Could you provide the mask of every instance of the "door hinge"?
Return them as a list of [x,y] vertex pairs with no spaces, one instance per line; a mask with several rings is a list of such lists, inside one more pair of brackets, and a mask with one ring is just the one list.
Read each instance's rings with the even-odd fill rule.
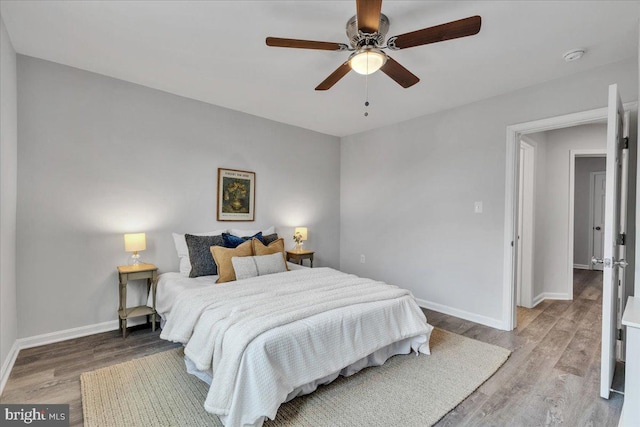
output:
[[623,339],[623,330],[621,329],[617,329],[617,339],[618,341],[622,341]]
[[626,245],[626,233],[621,233],[618,235],[617,244],[618,245],[622,245],[622,246]]
[[628,149],[629,147],[629,137],[624,137],[622,143],[622,148],[624,149]]

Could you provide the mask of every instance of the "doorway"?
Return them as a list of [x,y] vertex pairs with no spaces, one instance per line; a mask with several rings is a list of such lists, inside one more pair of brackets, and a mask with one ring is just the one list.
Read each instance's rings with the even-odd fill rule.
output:
[[[522,138],[536,133],[573,127],[586,124],[601,123],[607,119],[607,107],[593,110],[524,123],[507,127],[506,160],[505,213],[503,279],[503,330],[513,330],[517,324],[516,304],[517,300],[517,260],[518,246],[517,241],[519,222],[518,224],[519,184],[520,142]],[[573,258],[573,234],[568,231],[573,229],[573,196],[569,203],[564,204],[563,208],[571,211],[566,225],[570,225],[564,234],[555,236],[558,244],[562,247],[562,257],[550,256],[542,262],[561,263],[564,267],[563,289],[562,294],[568,299],[572,298]],[[569,176],[573,176],[575,172],[575,157],[583,155],[604,156],[604,150],[599,150],[592,152],[582,152],[572,149],[571,156]],[[624,104],[625,110],[632,110],[637,109],[637,103]],[[538,167],[538,175],[546,175],[545,171],[541,171]],[[573,186],[567,194],[573,195]],[[533,265],[536,269],[539,264],[536,260]],[[534,289],[538,280],[534,279]],[[557,297],[560,295],[546,295],[552,297]]]
[[[634,247],[626,238],[636,236],[627,232],[627,209],[630,205],[633,211],[631,215],[635,216],[635,200],[627,204],[628,195],[636,196],[634,191],[629,192],[629,159],[635,152],[631,150],[632,144],[629,107],[623,107],[617,85],[609,85],[608,107],[601,109],[507,128],[507,151],[514,156],[513,161],[507,156],[507,195],[511,190],[516,193],[507,197],[506,205],[505,238],[511,237],[510,261],[506,255],[508,249],[505,243],[505,295],[512,298],[504,302],[510,305],[505,312],[509,329],[517,327],[516,306],[516,283],[519,245],[513,243],[518,239],[519,199],[519,150],[509,149],[515,139],[537,127],[546,127],[563,131],[581,122],[594,123],[606,116],[605,136],[606,170],[605,222],[602,260],[593,260],[604,264],[602,286],[601,368],[600,395],[604,398],[609,398],[616,360],[620,360],[620,346],[624,336],[621,332],[620,317],[625,300],[625,276],[633,272],[633,268],[625,269],[630,263],[626,261],[628,247]],[[570,225],[567,234],[573,238],[575,179],[575,157],[586,153],[570,149],[570,164],[569,219]],[[569,237],[565,253],[573,261],[573,240]],[[563,179],[556,179],[547,189],[553,189]],[[545,262],[555,261],[563,257],[546,257]],[[548,156],[548,160],[565,157],[561,154],[557,156]],[[630,164],[635,169],[637,160]],[[573,274],[568,274],[571,278],[571,288],[573,281]],[[573,270],[573,262],[567,266]],[[511,177],[515,182],[508,182]],[[588,327],[593,331],[593,324]]]
[[605,168],[604,159],[606,147],[606,124],[599,122],[524,135],[521,139],[519,152],[517,238],[516,273],[516,303],[518,307],[533,308],[545,300],[572,300],[574,296],[574,268],[590,269],[591,252],[588,244],[590,236],[589,230],[590,172]]

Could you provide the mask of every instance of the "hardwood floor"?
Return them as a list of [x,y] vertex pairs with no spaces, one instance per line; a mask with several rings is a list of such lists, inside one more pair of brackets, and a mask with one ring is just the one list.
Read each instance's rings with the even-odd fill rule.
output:
[[[574,301],[545,301],[533,309],[518,308],[518,328],[509,333],[425,309],[430,324],[452,332],[507,348],[514,351],[509,359],[498,372],[437,424],[437,426],[617,426],[623,398],[615,393],[610,400],[600,399],[599,393],[600,331],[602,295],[601,273],[582,270],[574,270]],[[125,341],[118,330],[21,351],[0,400],[3,403],[70,403],[71,426],[82,426],[82,408],[80,392],[80,373],[170,349],[177,346],[159,339],[159,333],[144,327],[132,330]],[[614,388],[621,389],[622,385],[614,382]]]
[[[532,309],[518,307],[518,328],[510,332],[501,331],[449,316],[426,310],[429,323],[441,328],[512,350],[512,355],[497,373],[436,425],[443,426],[617,426],[622,406],[623,397],[612,393],[610,400],[599,398],[602,291],[602,272],[574,269],[574,301],[545,301]],[[623,364],[617,364],[614,389],[623,390]]]
[[83,418],[80,385],[81,373],[167,350],[179,346],[159,338],[159,327],[154,333],[149,326],[144,325],[140,327],[129,328],[127,338],[123,340],[121,332],[118,330],[65,341],[44,346],[21,350],[0,399],[0,403],[25,403],[70,404],[70,426],[83,426]]

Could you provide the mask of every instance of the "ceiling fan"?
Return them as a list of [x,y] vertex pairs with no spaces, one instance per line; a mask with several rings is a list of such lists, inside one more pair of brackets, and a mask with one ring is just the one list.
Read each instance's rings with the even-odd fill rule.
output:
[[268,46],[279,47],[324,50],[347,51],[353,52],[347,60],[314,89],[321,91],[330,89],[351,70],[361,74],[372,74],[379,69],[403,87],[408,88],[419,82],[419,78],[381,50],[383,49],[398,50],[474,35],[480,31],[481,25],[481,16],[475,16],[395,36],[388,38],[386,46],[383,46],[389,27],[389,20],[381,11],[382,0],[356,0],[356,14],[347,22],[346,31],[351,46],[341,43],[315,41],[270,37],[265,38]]

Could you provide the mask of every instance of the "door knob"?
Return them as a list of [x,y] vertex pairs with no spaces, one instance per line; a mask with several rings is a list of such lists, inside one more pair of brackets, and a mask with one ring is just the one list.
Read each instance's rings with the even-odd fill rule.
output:
[[601,259],[599,259],[594,256],[593,256],[591,260],[591,263],[595,265],[598,264],[602,264],[606,267],[610,267],[611,265],[611,259],[607,258]]
[[600,231],[601,229],[601,227],[600,226],[596,226],[595,228],[594,226],[594,229]]
[[624,268],[628,266],[628,262],[627,262],[623,259],[622,259],[618,261],[614,261],[613,264],[614,266],[618,266],[619,267]]

